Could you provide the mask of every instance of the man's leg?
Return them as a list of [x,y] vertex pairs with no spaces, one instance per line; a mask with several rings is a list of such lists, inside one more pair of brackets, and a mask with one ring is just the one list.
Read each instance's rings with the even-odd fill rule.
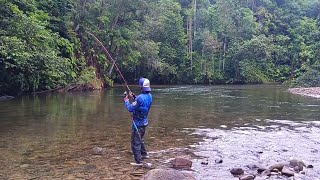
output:
[[144,137],[146,130],[146,126],[141,126],[143,127],[139,127],[140,136],[142,141],[141,144],[141,152],[142,158],[144,158],[148,156],[145,146],[144,141]]
[[132,127],[131,142],[132,151],[135,159],[136,164],[137,163],[138,164],[142,163],[141,154],[141,144],[142,144],[138,133],[136,129],[135,129],[133,125]]

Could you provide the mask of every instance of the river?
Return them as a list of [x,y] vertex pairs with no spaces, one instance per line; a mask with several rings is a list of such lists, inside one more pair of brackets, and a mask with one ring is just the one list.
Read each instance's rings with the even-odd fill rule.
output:
[[[228,86],[154,86],[152,92],[154,100],[150,115],[150,122],[146,139],[148,149],[151,157],[148,161],[153,163],[157,167],[167,167],[169,159],[178,156],[185,156],[193,160],[192,173],[199,179],[233,179],[229,171],[233,167],[245,167],[249,164],[260,164],[268,166],[276,162],[282,162],[295,158],[303,161],[307,164],[312,164],[314,168],[305,170],[304,179],[320,179],[320,120],[320,99],[305,97],[288,93],[286,87],[274,85],[232,85]],[[139,171],[128,164],[133,160],[130,148],[130,130],[131,126],[130,117],[122,102],[124,90],[121,86],[104,91],[86,92],[24,96],[9,100],[0,102],[0,179],[138,179],[132,172]],[[105,148],[104,154],[93,154],[93,148]],[[224,160],[221,164],[215,163],[216,158]],[[201,165],[202,161],[207,161],[209,165]]]

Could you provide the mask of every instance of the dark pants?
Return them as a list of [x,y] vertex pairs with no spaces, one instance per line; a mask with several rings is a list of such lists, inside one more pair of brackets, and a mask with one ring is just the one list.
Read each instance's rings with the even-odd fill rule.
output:
[[[132,152],[133,152],[136,163],[141,163],[142,161],[142,156],[146,156],[147,154],[147,152],[145,148],[144,141],[144,137],[146,129],[146,126],[143,126],[137,127],[139,132],[139,134],[134,126],[132,126],[131,142]],[[140,133],[140,137],[139,135]]]

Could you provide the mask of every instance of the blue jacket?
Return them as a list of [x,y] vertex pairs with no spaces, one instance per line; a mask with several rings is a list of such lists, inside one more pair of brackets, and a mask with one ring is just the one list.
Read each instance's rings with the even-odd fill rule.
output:
[[144,126],[148,125],[148,114],[151,107],[152,101],[152,95],[149,93],[143,93],[136,97],[134,102],[130,104],[130,102],[129,101],[125,101],[125,105],[128,111],[133,113],[133,119],[137,127],[138,126]]

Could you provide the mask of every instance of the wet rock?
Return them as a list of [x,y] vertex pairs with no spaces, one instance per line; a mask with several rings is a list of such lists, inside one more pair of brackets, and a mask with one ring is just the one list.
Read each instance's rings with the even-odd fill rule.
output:
[[173,168],[182,168],[180,169],[187,168],[191,168],[192,164],[192,161],[189,160],[184,158],[175,158],[175,159],[171,161],[171,162],[173,166]]
[[208,165],[208,161],[202,161],[201,164],[204,165]]
[[283,171],[282,170],[285,165],[286,164],[280,163],[276,163],[278,164],[275,164],[271,166],[268,168],[269,170],[278,169],[279,171]]
[[264,167],[258,167],[257,172],[260,173],[264,172],[264,171],[268,169]]
[[142,177],[142,180],[179,180],[196,180],[196,178],[190,173],[182,172],[177,170],[171,169],[154,169],[150,171],[147,174]]
[[271,171],[268,169],[264,170],[261,174],[261,176],[270,176],[271,175]]
[[238,175],[242,175],[244,172],[242,168],[232,168],[230,171],[231,174],[237,176]]
[[308,165],[307,168],[313,168],[315,166],[312,165]]
[[298,167],[298,171],[302,171],[304,166],[306,166],[304,162],[302,161],[298,161],[300,160],[292,159],[294,160],[290,160],[289,163],[290,166],[295,168],[297,166]]
[[278,169],[274,169],[272,170],[271,171],[271,172],[278,173],[279,175],[280,171]]
[[291,170],[288,166],[284,166],[281,171],[282,174],[290,177],[293,176],[294,176],[294,171]]
[[295,173],[296,171],[297,173],[301,171],[299,167],[300,166],[296,166],[293,168]]
[[147,169],[151,169],[154,168],[152,164],[150,163],[143,163],[143,166],[142,167]]
[[239,178],[239,180],[251,180],[255,179],[255,176],[250,174],[248,175],[244,175]]
[[96,147],[94,147],[93,150],[92,154],[95,155],[102,155],[106,153],[106,148]]
[[218,164],[224,163],[222,162],[224,161],[220,158],[216,158],[218,159],[215,159],[215,163]]

